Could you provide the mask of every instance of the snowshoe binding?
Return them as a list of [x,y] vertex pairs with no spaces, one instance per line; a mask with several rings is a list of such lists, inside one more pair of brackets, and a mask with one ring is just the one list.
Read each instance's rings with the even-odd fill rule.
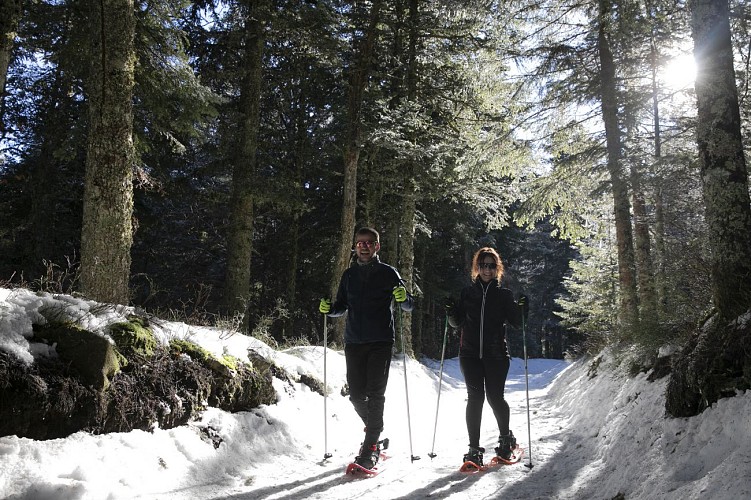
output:
[[468,453],[463,456],[463,463],[459,470],[462,472],[474,473],[485,469],[483,462],[483,456],[485,449],[481,447],[470,446]]
[[382,451],[388,448],[390,439],[386,439],[379,441],[375,444],[369,445],[362,445],[358,454],[355,458],[355,461],[347,466],[346,474],[362,474],[370,476],[377,475],[380,471],[377,465],[380,459],[386,459]]
[[491,461],[489,465],[493,466],[501,464],[513,464],[519,462],[523,454],[523,450],[518,445],[515,437],[510,429],[507,433],[502,433],[499,437],[499,445],[495,449],[496,456]]

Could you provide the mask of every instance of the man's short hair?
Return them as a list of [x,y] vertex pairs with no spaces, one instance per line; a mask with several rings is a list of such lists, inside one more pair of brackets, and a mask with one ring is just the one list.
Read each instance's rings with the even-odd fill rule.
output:
[[362,228],[358,229],[355,236],[366,235],[371,235],[374,239],[374,241],[379,242],[380,242],[380,236],[378,232],[378,231],[373,228],[369,227],[360,227]]

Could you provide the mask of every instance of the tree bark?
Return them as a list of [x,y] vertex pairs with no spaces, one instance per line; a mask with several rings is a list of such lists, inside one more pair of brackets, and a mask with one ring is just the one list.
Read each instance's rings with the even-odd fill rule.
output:
[[240,108],[241,115],[239,145],[233,168],[232,190],[230,202],[227,267],[224,289],[224,302],[226,310],[229,314],[239,314],[243,316],[243,328],[248,329],[247,309],[251,294],[251,267],[253,244],[254,214],[254,197],[253,190],[257,167],[258,136],[260,119],[260,98],[262,78],[262,64],[264,37],[262,23],[260,17],[263,13],[264,3],[250,0],[246,2],[244,73],[241,87]]
[[[402,276],[410,292],[415,291],[414,274],[414,260],[415,216],[417,209],[417,203],[416,174],[417,164],[414,159],[408,159],[403,169],[404,173],[403,190],[403,201],[401,209],[402,217],[400,226],[399,267]],[[414,102],[417,98],[417,54],[419,14],[417,0],[409,0],[408,22],[408,37],[406,73],[407,101]],[[416,314],[407,314],[403,321],[402,334],[404,338],[405,351],[411,355],[421,350],[419,338],[415,339],[412,333],[412,316],[419,317],[419,310]]]
[[[18,26],[22,13],[22,0],[3,0],[0,4],[0,103],[4,99],[8,68],[9,68]],[[5,131],[3,116],[0,114],[0,135]],[[0,111],[5,107],[0,106]]]
[[621,327],[630,328],[638,322],[638,312],[633,241],[628,188],[623,176],[621,161],[622,152],[621,133],[618,121],[618,108],[614,61],[607,35],[611,5],[607,0],[600,0],[600,22],[598,36],[598,49],[600,58],[602,111],[605,128],[607,147],[607,164],[610,175],[613,196],[619,273],[620,299],[619,322]]
[[644,194],[642,188],[641,175],[636,164],[632,162],[630,166],[634,220],[634,232],[635,258],[637,273],[639,313],[639,321],[641,328],[651,329],[657,326],[657,298],[648,219]]
[[[301,209],[293,206],[288,231],[288,244],[289,262],[286,268],[286,288],[287,306],[290,313],[289,319],[285,321],[284,339],[295,337],[294,327],[295,313],[297,309],[296,297],[297,293],[298,269],[300,258],[300,220],[302,213]],[[294,197],[299,200],[304,200],[304,190],[303,183],[305,164],[308,157],[307,144],[308,123],[306,117],[306,108],[305,103],[309,94],[307,85],[301,91],[299,97],[300,103],[296,108],[294,119],[295,133],[295,146],[293,182]]]
[[746,321],[737,321],[738,316],[748,311],[751,301],[751,202],[748,191],[747,170],[742,147],[739,110],[728,15],[727,0],[694,0],[691,4],[694,53],[697,64],[696,92],[697,100],[697,139],[708,233],[713,301],[717,312],[690,341],[675,362],[666,393],[666,411],[673,416],[694,416],[723,397],[732,397],[740,390],[751,389],[751,329]]
[[[664,204],[662,188],[663,179],[661,174],[657,174],[654,199],[655,213],[654,238],[657,264],[654,270],[655,296],[657,301],[656,314],[658,319],[666,313],[668,292],[666,287],[665,264]],[[660,161],[662,148],[658,82],[657,78],[658,70],[658,52],[654,36],[651,41],[650,63],[651,69],[653,122],[654,140],[653,156],[656,163]]]
[[133,194],[132,175],[135,158],[132,130],[133,117],[132,104],[135,56],[134,47],[134,5],[132,0],[102,0],[90,3],[91,67],[88,89],[89,111],[89,130],[83,206],[83,225],[81,239],[81,286],[84,294],[97,301],[116,303],[127,303],[129,299],[130,252],[133,239],[132,215],[133,211]]
[[697,98],[697,139],[706,218],[709,231],[708,237],[714,304],[724,318],[732,319],[748,310],[751,305],[751,211],[748,187],[748,173],[743,151],[740,116],[728,16],[728,4],[726,0],[697,0],[692,3],[692,30],[694,41],[694,55],[697,62],[696,94]]

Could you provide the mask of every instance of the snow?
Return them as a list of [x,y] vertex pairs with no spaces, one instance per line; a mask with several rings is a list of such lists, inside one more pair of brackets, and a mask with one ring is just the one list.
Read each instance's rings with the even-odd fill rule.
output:
[[[0,437],[0,498],[37,500],[82,499],[350,499],[365,495],[371,499],[442,498],[579,499],[583,498],[738,499],[751,497],[751,418],[751,393],[721,400],[699,416],[684,420],[664,416],[664,393],[668,378],[649,383],[646,374],[626,377],[620,358],[604,352],[601,362],[529,359],[526,377],[523,359],[512,359],[506,394],[512,410],[510,426],[527,453],[522,463],[470,476],[456,472],[468,444],[464,422],[465,391],[457,359],[445,359],[439,400],[440,361],[406,359],[396,355],[392,363],[386,403],[384,436],[392,440],[380,475],[364,480],[343,476],[344,467],[358,450],[363,428],[347,398],[340,395],[345,376],[343,353],[318,346],[296,347],[277,352],[256,339],[211,328],[155,320],[158,338],[186,337],[213,352],[247,359],[247,348],[255,349],[295,375],[307,374],[323,380],[324,355],[329,393],[324,421],[324,398],[301,383],[274,381],[279,403],[234,415],[209,407],[200,420],[176,429],[92,435],[81,431],[65,439],[38,441],[12,436]],[[28,344],[32,322],[42,321],[41,311],[54,310],[107,337],[107,328],[133,311],[129,308],[105,306],[71,297],[0,288],[0,348],[30,363],[36,355]],[[492,451],[497,434],[490,409],[486,404],[482,429],[483,445]],[[527,424],[526,379],[529,383],[529,432]]]

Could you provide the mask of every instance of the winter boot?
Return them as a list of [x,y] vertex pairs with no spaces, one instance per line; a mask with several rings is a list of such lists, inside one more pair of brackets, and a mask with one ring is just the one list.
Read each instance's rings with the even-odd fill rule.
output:
[[367,445],[362,444],[358,455],[355,459],[355,463],[366,469],[372,470],[378,462],[380,455],[380,448],[379,444]]
[[513,454],[513,450],[517,447],[517,443],[515,437],[510,429],[507,434],[501,433],[499,437],[499,446],[495,450],[497,456],[505,460],[510,460]]
[[470,446],[467,454],[465,454],[463,458],[464,462],[472,462],[477,465],[481,467],[483,466],[483,454],[485,449],[481,447]]

